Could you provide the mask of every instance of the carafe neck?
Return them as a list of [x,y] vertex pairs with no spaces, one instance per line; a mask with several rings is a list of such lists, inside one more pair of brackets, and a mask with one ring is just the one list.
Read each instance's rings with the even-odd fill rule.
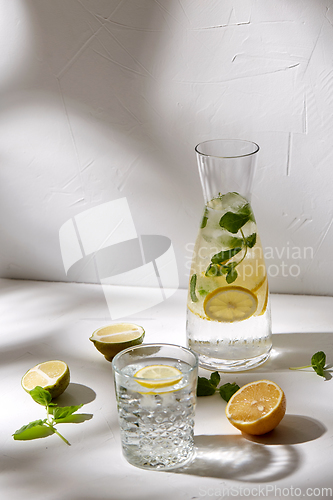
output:
[[259,146],[253,142],[240,140],[213,140],[198,144],[195,149],[197,157],[200,178],[202,186],[204,198],[206,204],[212,200],[224,194],[234,192],[239,194],[250,202],[252,191],[252,187],[255,170],[257,155],[259,150]]

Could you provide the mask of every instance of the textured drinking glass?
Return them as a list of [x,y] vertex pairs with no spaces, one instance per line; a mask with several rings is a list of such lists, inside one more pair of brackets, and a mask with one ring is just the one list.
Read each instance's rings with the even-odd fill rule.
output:
[[[157,470],[171,469],[188,463],[192,459],[194,448],[194,419],[198,365],[198,358],[194,353],[183,347],[165,344],[145,344],[121,351],[112,361],[114,373],[118,413],[123,453],[128,462],[135,466],[146,469]],[[164,370],[166,366],[167,376]]]
[[267,275],[263,252],[254,215],[250,202],[256,159],[259,149],[258,145],[249,141],[235,140],[212,140],[200,144],[195,147],[205,204],[198,234],[193,252],[187,306],[187,344],[199,357],[199,365],[212,370],[229,371],[245,370],[258,366],[268,358],[272,346],[271,335],[271,318]]

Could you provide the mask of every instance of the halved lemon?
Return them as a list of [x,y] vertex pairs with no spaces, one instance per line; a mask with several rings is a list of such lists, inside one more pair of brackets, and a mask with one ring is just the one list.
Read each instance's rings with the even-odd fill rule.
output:
[[134,377],[138,379],[137,382],[144,387],[151,388],[161,388],[170,386],[179,382],[182,378],[182,372],[174,366],[158,364],[159,365],[149,365],[142,368],[135,373]]
[[227,287],[218,288],[209,294],[204,301],[204,309],[207,317],[215,321],[226,322],[232,322],[245,320],[252,316],[257,311],[258,301],[256,295],[249,290],[241,287],[232,286],[225,288]]
[[259,380],[245,385],[238,390],[230,399],[226,407],[226,415],[231,424],[238,429],[248,434],[255,435],[259,435],[264,434],[274,429],[280,422],[285,415],[286,407],[286,399],[283,390],[274,382],[267,380]]
[[65,362],[58,360],[51,360],[39,364],[28,370],[22,378],[21,385],[26,392],[29,392],[37,386],[39,386],[50,392],[52,398],[55,398],[62,394],[68,386],[70,381],[70,374],[68,366]]
[[144,329],[140,326],[130,323],[118,323],[102,327],[93,332],[92,336],[89,338],[94,344],[97,350],[103,354],[108,361],[112,361],[113,357],[119,352],[125,349],[142,343],[145,333]]

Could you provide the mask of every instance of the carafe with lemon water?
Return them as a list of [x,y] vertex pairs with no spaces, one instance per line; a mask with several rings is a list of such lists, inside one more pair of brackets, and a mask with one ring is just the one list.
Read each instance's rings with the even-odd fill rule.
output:
[[190,275],[187,306],[187,344],[199,357],[199,364],[207,369],[225,371],[235,371],[253,368],[265,362],[269,356],[272,344],[271,335],[271,318],[267,274],[262,247],[256,222],[250,202],[252,185],[259,146],[253,142],[238,140],[212,140],[200,144],[195,148],[205,204],[193,253]]

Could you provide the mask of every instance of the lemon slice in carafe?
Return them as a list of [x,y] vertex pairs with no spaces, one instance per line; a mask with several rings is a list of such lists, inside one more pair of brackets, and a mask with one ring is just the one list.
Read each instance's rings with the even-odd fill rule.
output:
[[241,321],[249,318],[256,312],[258,304],[257,297],[251,291],[241,287],[231,286],[233,287],[218,288],[209,294],[204,301],[204,309],[208,318],[215,321],[224,322],[230,322]]

